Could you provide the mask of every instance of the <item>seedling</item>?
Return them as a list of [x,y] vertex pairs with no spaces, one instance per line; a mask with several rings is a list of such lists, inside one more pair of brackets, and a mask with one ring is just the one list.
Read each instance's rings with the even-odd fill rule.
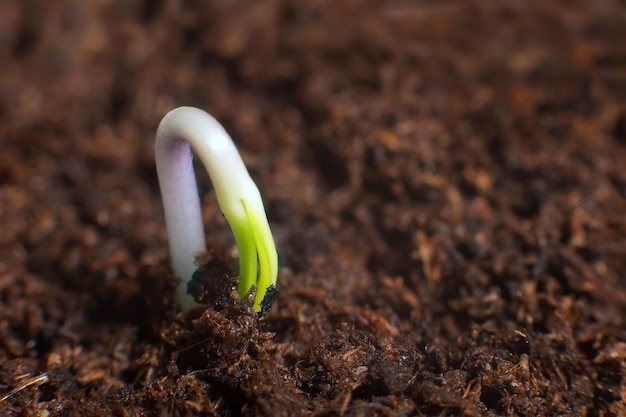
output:
[[274,294],[278,269],[276,249],[259,191],[249,174],[231,138],[221,125],[209,114],[199,109],[190,107],[181,107],[168,112],[161,121],[156,134],[155,155],[157,170],[164,208],[170,253],[175,274],[181,280],[176,292],[182,310],[188,310],[196,305],[186,288],[196,268],[194,262],[196,253],[206,250],[205,238],[200,203],[192,161],[191,147],[203,163],[213,183],[219,205],[233,232],[239,254],[240,277],[238,287],[240,297],[254,296],[253,309],[259,313],[269,309]]

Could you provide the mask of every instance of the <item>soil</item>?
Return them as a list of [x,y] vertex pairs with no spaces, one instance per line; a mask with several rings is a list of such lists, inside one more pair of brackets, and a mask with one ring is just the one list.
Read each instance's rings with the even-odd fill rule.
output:
[[[491,1],[240,0],[214,1],[168,0],[26,1],[0,2],[0,415],[14,416],[626,416],[626,4],[621,0]],[[222,292],[220,297],[198,294],[211,305],[184,315],[177,309],[153,154],[154,131],[164,113],[183,103],[208,110],[230,131],[263,195],[280,256],[280,286],[273,308],[261,319],[228,290],[236,268],[234,239],[218,208],[207,176],[198,170],[208,245],[203,288]]]

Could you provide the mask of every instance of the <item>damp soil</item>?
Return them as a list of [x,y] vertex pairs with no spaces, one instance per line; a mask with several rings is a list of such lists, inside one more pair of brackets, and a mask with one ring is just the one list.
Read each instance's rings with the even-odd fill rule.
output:
[[[626,9],[623,1],[381,1],[349,0],[111,1],[1,1],[0,7],[0,415],[12,416],[626,416]],[[212,112],[231,133],[263,195],[280,256],[279,290],[273,308],[260,319],[230,291],[237,272],[233,237],[218,208],[207,176],[198,170],[208,247],[194,290],[208,305],[184,315],[177,309],[153,154],[153,135],[160,118],[171,108],[186,103]]]

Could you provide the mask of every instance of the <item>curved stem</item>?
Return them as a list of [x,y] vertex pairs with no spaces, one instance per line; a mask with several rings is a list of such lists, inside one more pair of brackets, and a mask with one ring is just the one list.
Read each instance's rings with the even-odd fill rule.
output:
[[[239,251],[241,277],[238,291],[241,296],[247,294],[253,286],[258,285],[253,309],[260,311],[262,302],[268,287],[275,285],[277,273],[277,254],[259,191],[250,176],[230,136],[214,118],[202,110],[190,107],[180,107],[169,112],[162,120],[157,131],[155,149],[156,164],[164,207],[170,250],[174,271],[181,280],[178,290],[178,296],[182,309],[187,310],[195,305],[191,296],[187,294],[187,284],[196,268],[194,264],[195,254],[206,249],[200,204],[192,162],[191,146],[203,163],[213,183],[220,207],[233,231]],[[257,278],[257,266],[259,262],[261,267]]]

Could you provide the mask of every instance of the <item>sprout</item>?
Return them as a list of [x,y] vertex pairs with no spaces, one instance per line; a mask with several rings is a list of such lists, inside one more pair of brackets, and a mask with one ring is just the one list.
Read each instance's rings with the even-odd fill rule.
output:
[[163,202],[170,250],[174,272],[181,281],[177,291],[178,299],[183,311],[195,307],[195,302],[186,289],[196,268],[194,262],[196,253],[206,250],[205,238],[198,193],[192,161],[191,146],[206,168],[212,181],[220,207],[232,229],[239,252],[240,278],[237,291],[242,298],[257,289],[252,308],[258,312],[266,311],[271,305],[277,277],[277,253],[259,191],[250,176],[231,138],[220,124],[211,116],[200,109],[189,107],[181,107],[170,111],[162,120],[156,133],[155,154],[157,170]]

